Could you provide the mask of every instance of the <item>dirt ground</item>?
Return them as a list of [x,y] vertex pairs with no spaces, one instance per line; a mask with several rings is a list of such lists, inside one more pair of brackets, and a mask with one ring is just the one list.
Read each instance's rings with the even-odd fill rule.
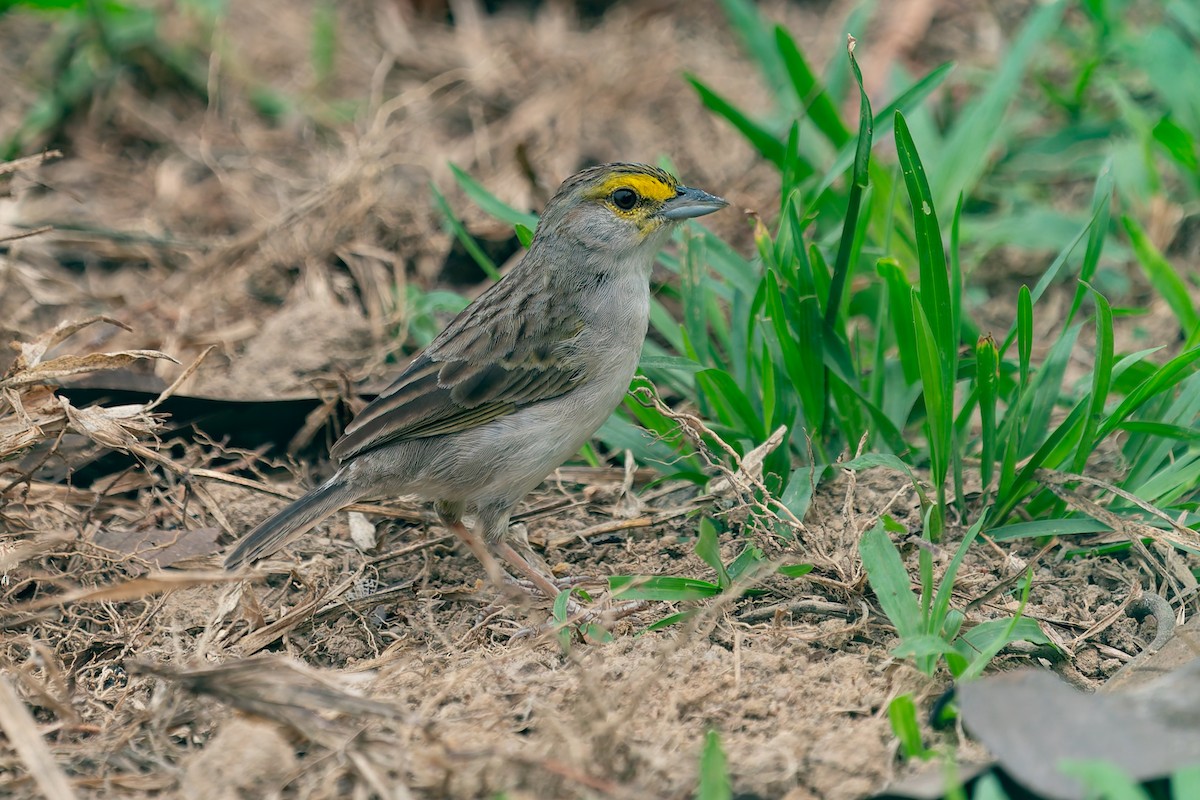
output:
[[[882,512],[919,533],[918,501],[901,476],[878,470],[821,485],[798,543],[765,542],[776,559],[816,565],[805,579],[767,578],[758,597],[709,603],[684,626],[641,632],[677,608],[654,604],[614,624],[611,643],[512,636],[547,621],[549,610],[500,597],[420,505],[377,507],[373,544],[355,545],[346,513],[268,563],[258,580],[230,584],[217,570],[226,545],[324,471],[335,397],[382,383],[410,353],[409,290],[478,292],[484,280],[446,233],[426,187],[434,181],[474,233],[504,252],[509,234],[456,191],[447,164],[456,163],[514,206],[537,209],[561,179],[588,162],[669,158],[684,179],[770,217],[777,180],[737,134],[705,112],[680,76],[689,71],[750,108],[767,109],[769,97],[715,2],[616,3],[580,20],[570,2],[513,5],[493,16],[455,1],[456,26],[439,18],[440,3],[337,3],[338,46],[330,75],[318,77],[311,56],[314,2],[235,2],[212,38],[181,8],[164,9],[161,37],[177,45],[216,46],[201,93],[150,67],[133,70],[73,112],[52,141],[63,157],[15,174],[0,202],[0,237],[52,225],[0,249],[0,335],[26,343],[62,322],[103,314],[123,324],[90,324],[50,352],[161,351],[177,360],[138,361],[107,378],[156,393],[207,352],[174,392],[222,399],[321,398],[292,452],[238,447],[183,431],[141,437],[144,450],[114,468],[50,424],[24,459],[0,462],[0,664],[79,797],[692,797],[705,732],[719,731],[738,798],[857,798],[877,791],[904,771],[885,713],[892,697],[910,691],[922,706],[946,687],[888,655],[895,636],[867,589],[855,547]],[[709,577],[693,547],[700,510],[716,511],[684,487],[653,485],[615,462],[611,469],[563,470],[523,504],[517,518],[548,563],[576,575],[640,574]],[[1065,649],[1065,658],[1013,647],[998,658],[998,669],[1046,658],[1081,685],[1103,680],[1146,643],[1146,633],[1117,613],[1133,587],[1154,580],[1138,561],[1061,558],[1062,547],[978,546],[962,568],[954,601],[972,623],[1014,612],[1012,594],[992,591],[1035,568],[1028,614]],[[48,24],[28,15],[0,16],[0,132],[13,130],[37,98]],[[981,4],[971,17],[932,2],[929,23],[914,32],[985,65],[1015,20]],[[819,63],[844,42],[845,2],[764,3]],[[28,762],[11,742],[0,747],[0,795],[38,796]],[[858,50],[868,74],[915,57],[875,18],[878,46]],[[752,245],[743,216],[723,213],[710,226],[748,252]],[[292,99],[292,109],[268,120],[254,110],[252,88]],[[21,395],[30,414],[62,410],[46,393]],[[954,529],[936,561],[945,566],[962,531]],[[347,97],[362,101],[346,121]],[[742,546],[727,536],[726,559]]]

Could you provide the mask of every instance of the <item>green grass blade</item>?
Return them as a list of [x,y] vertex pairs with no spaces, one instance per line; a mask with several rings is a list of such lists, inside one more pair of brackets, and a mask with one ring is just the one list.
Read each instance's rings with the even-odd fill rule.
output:
[[716,527],[710,518],[704,516],[699,522],[699,533],[695,549],[696,554],[718,574],[718,584],[723,590],[731,584],[731,577],[720,557],[719,539]]
[[[915,145],[902,115],[895,116],[895,131],[897,151],[912,209],[920,272],[920,299],[937,343],[949,350],[948,357],[957,352],[956,332],[952,327],[953,317],[946,257],[929,182]],[[946,367],[953,365],[947,360]]]
[[920,369],[917,357],[917,348],[913,315],[912,288],[902,267],[895,260],[886,258],[877,261],[876,272],[883,278],[886,285],[890,319],[893,325],[893,332],[897,341],[897,349],[905,380],[910,385],[916,384],[920,378]]
[[756,61],[774,96],[781,97],[788,91],[788,82],[785,68],[776,49],[771,30],[759,12],[756,4],[750,0],[720,0],[720,3],[734,30],[741,38],[746,52]]
[[933,176],[934,195],[946,204],[941,210],[948,213],[951,204],[961,194],[969,195],[990,161],[994,147],[1004,134],[1005,128],[1003,124],[1005,110],[1023,87],[1025,72],[1033,58],[1043,50],[1045,41],[1059,28],[1066,4],[1059,0],[1038,7],[1027,19],[1023,28],[983,93],[965,107],[940,147],[938,162]]
[[610,591],[616,596],[629,600],[640,599],[667,602],[679,602],[704,599],[715,596],[721,592],[721,587],[711,582],[688,578],[669,576],[633,576],[615,575],[608,578]]
[[1131,217],[1123,216],[1121,221],[1130,239],[1134,252],[1149,281],[1156,291],[1167,303],[1178,320],[1189,345],[1195,344],[1200,333],[1200,318],[1183,278],[1154,245],[1138,222]]
[[732,124],[762,156],[782,170],[787,160],[786,146],[777,137],[761,125],[750,118],[730,102],[708,87],[697,78],[690,75],[685,75],[686,80],[692,85],[699,95],[703,105]]
[[766,308],[775,341],[780,351],[788,377],[800,398],[806,422],[814,433],[823,429],[826,407],[826,378],[820,322],[815,298],[810,298],[795,307],[795,314],[800,324],[794,333],[791,328],[782,293],[775,272],[771,269],[764,278],[766,291]]
[[857,146],[852,179],[850,185],[846,211],[843,220],[841,239],[838,249],[825,311],[825,322],[828,327],[835,328],[841,315],[842,296],[850,273],[853,245],[858,226],[858,218],[862,202],[863,190],[867,185],[873,132],[870,102],[864,87],[862,76],[851,46],[847,47],[847,55],[860,93],[860,120]]
[[732,800],[732,784],[727,770],[726,759],[717,731],[709,731],[706,736],[705,745],[701,756],[699,788],[695,800]]
[[944,486],[949,464],[953,418],[953,398],[944,392],[945,383],[940,350],[933,331],[926,318],[924,310],[917,301],[914,290],[913,311],[917,352],[926,411],[926,426],[929,451],[931,477],[938,494],[938,501],[935,507],[936,513],[931,519],[930,538],[935,542],[939,540],[944,519]]
[[448,227],[476,263],[491,280],[498,281],[501,277],[501,273],[494,263],[486,254],[454,213],[449,204],[435,185],[431,183],[430,188],[436,205],[443,215]]
[[1083,327],[1079,322],[1063,331],[1051,346],[1033,381],[1033,391],[1027,396],[1028,404],[1024,410],[1024,447],[1021,454],[1030,453],[1042,439],[1056,413],[1062,394],[1062,387],[1075,345]]
[[878,522],[865,533],[860,542],[860,553],[869,583],[887,617],[896,628],[902,639],[918,636],[922,631],[921,613],[908,576],[898,550],[886,532],[882,522]]
[[758,443],[765,441],[767,437],[763,426],[762,419],[743,390],[727,371],[717,368],[711,368],[696,373],[697,383],[705,397],[717,408],[721,410],[722,421],[728,425],[739,426],[746,437]]
[[499,199],[469,174],[453,163],[448,165],[457,183],[467,196],[483,211],[494,218],[515,226],[520,225],[532,230],[536,229],[539,217],[535,214],[521,211]]
[[1095,435],[1102,417],[1110,389],[1114,355],[1113,315],[1111,307],[1106,298],[1089,286],[1093,294],[1097,311],[1095,323],[1096,333],[1095,361],[1092,374],[1091,400],[1072,470],[1079,474],[1083,471],[1089,457],[1099,442]]
[[957,571],[965,557],[969,548],[982,530],[984,520],[981,518],[971,525],[946,568],[941,578],[932,606],[929,620],[926,627],[926,632],[933,633],[940,632],[950,610],[950,602]]
[[789,33],[778,25],[775,29],[775,43],[800,106],[818,129],[835,147],[841,147],[849,141],[850,135],[842,121],[832,100],[823,88]]
[[893,731],[900,742],[902,755],[905,759],[918,758],[925,758],[927,751],[923,743],[917,718],[916,709],[911,694],[903,694],[894,698],[888,706],[888,716]]
[[990,491],[997,458],[998,447],[997,430],[997,407],[999,396],[999,357],[998,348],[994,339],[989,335],[980,338],[976,346],[976,376],[977,396],[980,418],[981,444],[981,481],[985,507]]
[[989,525],[1001,525],[1017,506],[1029,493],[1034,473],[1043,467],[1052,468],[1058,465],[1076,445],[1083,429],[1083,423],[1087,406],[1081,402],[1076,405],[1072,411],[1043,442],[1036,452],[1029,458],[1021,470],[1013,479],[1010,485],[1002,488],[998,496]]
[[1088,518],[1068,518],[1066,519],[1050,519],[1013,523],[990,528],[987,535],[994,541],[1013,541],[1023,539],[1033,539],[1057,536],[1069,536],[1111,531],[1111,527],[1101,522]]
[[1200,346],[1187,351],[1172,359],[1155,372],[1124,399],[1107,419],[1102,423],[1097,432],[1097,438],[1101,440],[1110,434],[1131,415],[1144,406],[1149,399],[1172,388],[1193,373],[1193,366],[1200,358]]
[[1008,491],[1016,477],[1015,466],[1021,454],[1021,443],[1025,438],[1026,423],[1023,411],[1030,388],[1030,373],[1033,339],[1032,296],[1028,286],[1022,285],[1018,293],[1017,317],[1014,327],[1018,350],[1018,379],[1015,399],[1001,427],[1001,439],[1006,442],[1002,463],[999,485],[1000,494]]
[[1099,174],[1094,188],[1091,209],[1091,217],[1088,227],[1088,239],[1084,257],[1080,267],[1079,282],[1071,308],[1063,325],[1069,325],[1074,318],[1088,290],[1084,285],[1092,281],[1099,264],[1099,260],[1109,231],[1110,210],[1113,192],[1112,159],[1106,161]]
[[[994,637],[991,642],[981,648],[966,670],[959,676],[959,680],[972,680],[980,676],[983,670],[1000,651],[1007,644],[1022,637],[1016,632],[1023,618],[1023,614],[1028,601],[1030,588],[1032,584],[1032,567],[1027,572],[1027,578],[1016,613],[1005,628],[1003,635]],[[1044,640],[1045,638],[1040,629],[1035,624],[1037,631],[1036,636]]]
[[[942,84],[954,65],[948,61],[936,68],[911,86],[873,116],[873,127],[883,123],[879,138],[875,140],[874,144],[889,140],[893,129],[885,123],[898,112],[908,115],[920,106],[930,94]],[[820,195],[836,181],[850,166],[857,156],[857,143],[852,141],[844,145],[816,189],[813,195]]]
[[1178,769],[1171,775],[1171,800],[1186,800],[1190,798],[1200,797],[1200,765],[1195,765]]

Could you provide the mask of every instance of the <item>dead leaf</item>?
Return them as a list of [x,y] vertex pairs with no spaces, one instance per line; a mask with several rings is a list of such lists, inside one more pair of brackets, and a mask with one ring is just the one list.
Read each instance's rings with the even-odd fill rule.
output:
[[102,446],[125,451],[141,438],[150,434],[159,426],[153,417],[145,412],[144,407],[139,405],[109,407],[95,406],[84,408],[74,408],[66,398],[58,398],[72,428]]
[[176,363],[180,362],[167,354],[153,350],[131,350],[106,353],[97,353],[82,355],[63,355],[50,360],[14,370],[10,376],[0,380],[0,388],[13,387],[34,384],[46,384],[68,376],[89,372],[122,368],[136,361],[146,359],[163,359]]
[[[1081,782],[1060,772],[1059,765],[1069,761],[1101,761],[1117,767],[1138,782],[1170,775],[1179,768],[1193,764],[1200,749],[1200,720],[1193,711],[1190,719],[1181,720],[1162,713],[1162,709],[1143,694],[1107,695],[1082,693],[1053,673],[1037,670],[1021,670],[964,684],[958,688],[960,713],[965,727],[994,754],[1008,776],[1033,792],[1058,800],[1081,800],[1089,795]],[[1191,683],[1198,686],[1199,661],[1190,672]],[[1196,691],[1192,690],[1189,702],[1196,703]]]
[[145,571],[135,560],[144,560],[161,569],[188,558],[211,555],[218,551],[217,539],[221,532],[217,527],[208,527],[191,530],[176,529],[172,530],[155,529],[124,531],[100,530],[91,538],[94,545],[112,551],[133,562],[131,566],[139,572]]

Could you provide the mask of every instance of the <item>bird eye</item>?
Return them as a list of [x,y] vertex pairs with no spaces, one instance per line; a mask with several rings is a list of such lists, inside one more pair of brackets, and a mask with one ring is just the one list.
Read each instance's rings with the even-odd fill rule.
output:
[[636,192],[628,188],[618,188],[612,193],[611,198],[612,202],[620,209],[625,210],[631,210],[637,203],[639,198]]

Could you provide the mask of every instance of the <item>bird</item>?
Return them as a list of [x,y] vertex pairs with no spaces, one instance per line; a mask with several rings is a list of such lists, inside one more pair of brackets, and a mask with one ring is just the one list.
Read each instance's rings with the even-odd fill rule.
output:
[[468,547],[494,581],[504,581],[497,557],[548,598],[557,596],[559,586],[510,544],[509,519],[517,503],[584,445],[621,402],[636,371],[648,327],[651,271],[656,255],[681,222],[723,209],[729,203],[720,197],[680,184],[669,172],[641,163],[610,163],[583,169],[565,180],[546,205],[532,241],[520,262],[460,312],[377,398],[361,409],[329,452],[339,466],[333,476],[264,521],[239,540],[223,562],[233,571],[277,552],[339,510],[365,498],[417,495],[434,502],[440,521]]

